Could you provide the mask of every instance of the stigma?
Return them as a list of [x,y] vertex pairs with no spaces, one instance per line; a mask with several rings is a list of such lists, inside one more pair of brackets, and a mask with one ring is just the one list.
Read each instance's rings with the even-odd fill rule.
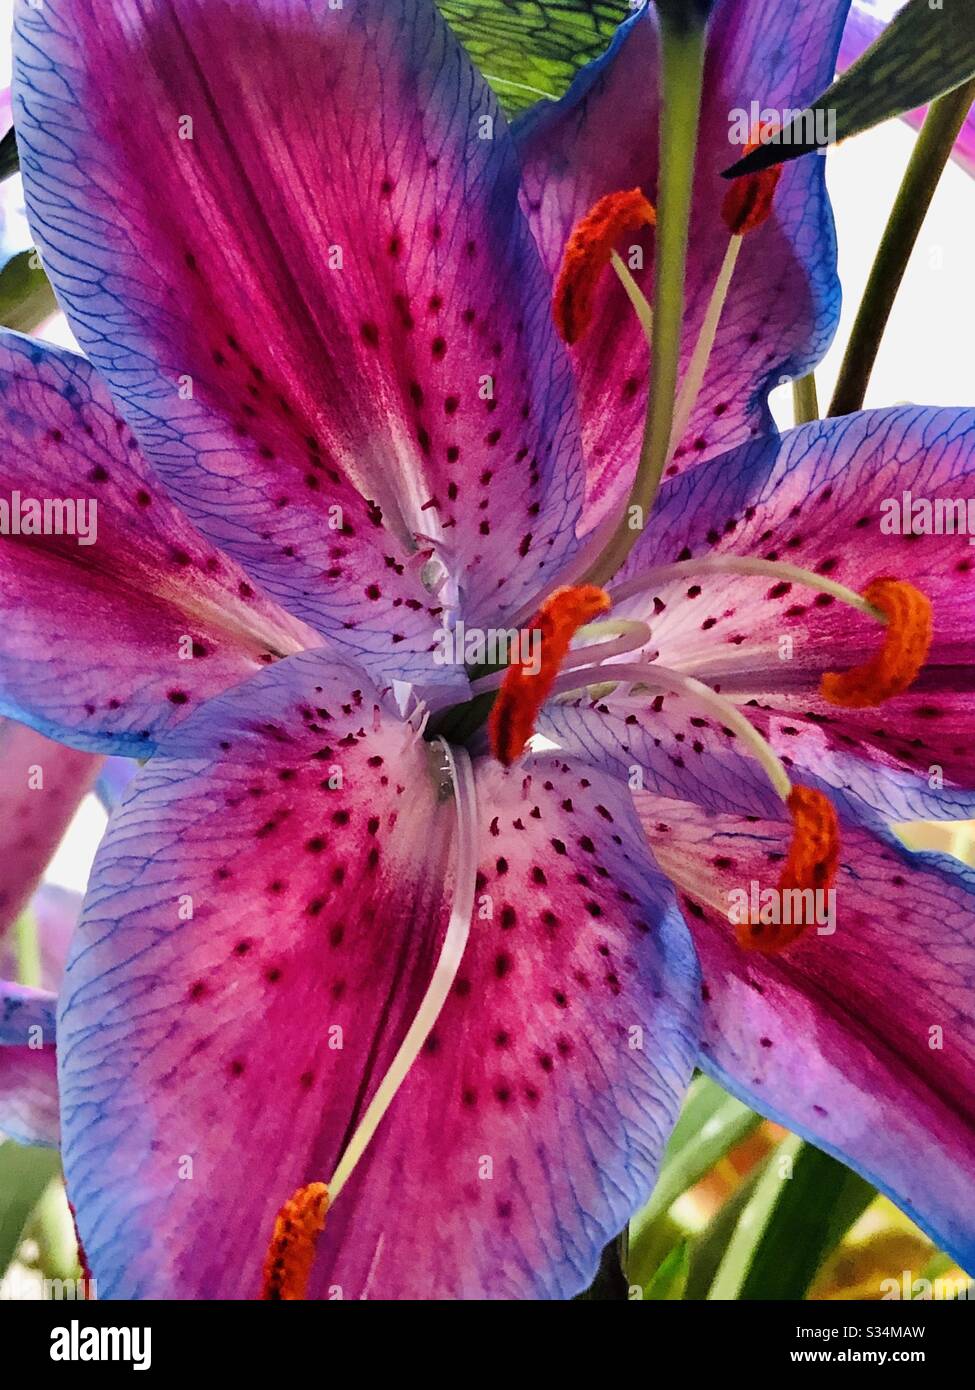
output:
[[577,630],[610,607],[610,599],[603,589],[593,585],[558,588],[545,600],[529,624],[529,630],[540,633],[540,658],[533,666],[522,662],[511,665],[505,675],[490,715],[488,729],[492,753],[505,766],[509,766],[520,756],[533,732],[538,714],[548,697]]
[[594,296],[599,279],[611,260],[615,244],[621,236],[656,224],[655,210],[639,188],[607,194],[601,198],[575,226],[566,245],[553,297],[553,313],[559,334],[568,345],[576,343],[591,322]]
[[297,1190],[279,1210],[264,1265],[261,1299],[265,1301],[298,1301],[306,1298],[318,1237],[324,1229],[330,1199],[328,1187],[323,1182],[313,1182]]
[[868,661],[841,673],[829,672],[823,675],[820,687],[821,696],[833,705],[849,708],[869,708],[905,691],[913,684],[927,658],[933,635],[932,605],[926,595],[907,582],[890,578],[877,578],[863,591],[865,599],[886,618],[885,639],[879,652]]

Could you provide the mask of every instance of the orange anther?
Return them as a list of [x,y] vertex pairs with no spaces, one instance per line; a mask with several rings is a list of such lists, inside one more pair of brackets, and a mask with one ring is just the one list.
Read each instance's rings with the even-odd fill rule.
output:
[[540,634],[540,658],[535,672],[525,663],[514,664],[508,669],[491,712],[488,728],[492,753],[503,765],[510,766],[522,752],[533,731],[538,713],[547,698],[572,639],[578,628],[610,608],[610,599],[603,589],[592,585],[558,588],[545,601],[529,624],[528,632]]
[[793,823],[793,834],[788,857],[778,880],[775,920],[771,922],[750,921],[737,925],[737,939],[741,948],[772,953],[782,949],[794,941],[815,923],[823,921],[816,912],[823,899],[816,897],[829,891],[836,876],[839,854],[839,829],[835,809],[823,793],[797,784],[791,790],[787,803]]
[[[723,200],[721,214],[726,226],[733,235],[742,236],[762,225],[770,214],[775,193],[782,169],[781,164],[759,172],[746,175],[732,181]],[[775,127],[767,121],[745,147],[744,155],[751,153],[763,142],[761,136],[774,134]]]
[[306,1297],[318,1236],[324,1228],[329,1202],[329,1194],[325,1183],[313,1182],[299,1189],[283,1205],[277,1215],[273,1234],[264,1265],[261,1299],[267,1301],[278,1300],[299,1301]]
[[655,225],[656,217],[654,209],[639,188],[607,194],[601,198],[575,226],[566,244],[553,298],[553,314],[560,335],[567,344],[574,344],[587,328],[592,316],[592,302],[598,280],[609,262],[616,242],[624,233]]
[[864,591],[863,597],[888,618],[882,649],[870,660],[845,672],[823,674],[819,693],[831,704],[848,708],[868,708],[904,692],[915,680],[927,657],[932,638],[932,605],[927,596],[907,582],[889,578],[877,578]]

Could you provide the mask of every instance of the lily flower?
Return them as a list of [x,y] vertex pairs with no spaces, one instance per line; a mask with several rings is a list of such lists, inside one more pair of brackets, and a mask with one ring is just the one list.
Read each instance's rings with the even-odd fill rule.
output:
[[[587,1286],[604,1245],[646,1199],[694,1064],[871,1177],[963,1262],[975,1253],[966,1171],[973,1147],[972,876],[950,860],[903,851],[886,828],[892,816],[965,813],[974,802],[963,723],[971,648],[966,537],[886,534],[880,504],[896,486],[968,496],[975,473],[975,413],[916,409],[868,413],[774,435],[765,396],[779,374],[807,370],[827,342],[838,305],[831,228],[819,160],[793,164],[757,213],[725,205],[726,155],[702,140],[680,420],[657,509],[619,574],[599,586],[585,576],[623,506],[639,443],[655,160],[655,15],[641,10],[564,98],[509,131],[484,81],[427,0],[130,2],[49,0],[18,13],[16,102],[29,211],[48,271],[87,360],[8,335],[1,340],[5,487],[89,492],[100,501],[98,546],[44,534],[4,547],[0,695],[8,712],[82,749],[146,756],[101,844],[59,998],[58,1058],[64,1168],[82,1242],[102,1297],[565,1298]],[[744,0],[715,6],[703,122],[726,130],[730,97],[796,106],[829,75],[847,5],[816,3],[780,19]],[[838,893],[836,935],[729,917],[721,895],[755,881],[787,891]],[[466,634],[513,637],[503,660],[456,654]],[[637,238],[646,265],[628,264],[595,230]],[[525,748],[534,731],[561,745],[548,753]]]

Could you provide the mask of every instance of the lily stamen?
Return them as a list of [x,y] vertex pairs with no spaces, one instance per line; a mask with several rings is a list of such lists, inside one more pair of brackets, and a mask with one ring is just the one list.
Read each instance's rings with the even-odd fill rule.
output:
[[453,898],[450,917],[433,976],[404,1039],[346,1147],[331,1179],[327,1184],[333,1204],[348,1181],[436,1023],[455,980],[466,948],[473,911],[478,860],[478,834],[477,801],[472,764],[466,751],[438,738],[452,785],[457,809],[457,818],[454,845]]
[[526,663],[513,663],[503,675],[498,696],[491,711],[488,726],[492,753],[505,766],[509,766],[520,756],[533,732],[537,715],[548,697],[578,629],[610,607],[610,601],[604,590],[592,585],[558,588],[545,600],[528,626],[541,634],[541,659],[534,670]]
[[930,599],[911,584],[891,578],[878,578],[866,587],[864,599],[880,611],[887,626],[884,644],[879,652],[870,660],[843,673],[825,673],[821,681],[820,693],[829,703],[846,708],[868,708],[902,693],[912,685],[927,658],[933,635],[933,614]]
[[776,793],[786,804],[792,790],[792,784],[784,765],[765,738],[733,703],[699,680],[655,663],[611,663],[588,667],[584,672],[566,672],[555,681],[551,694],[582,693],[596,681],[580,682],[580,675],[595,676],[600,683],[609,680],[632,687],[637,686],[663,694],[682,694],[710,711],[742,739],[765,772]]
[[680,387],[675,405],[668,457],[672,457],[686,431],[706,373],[743,239],[742,235],[733,234],[717,277],[688,367]]
[[[624,683],[631,689],[637,686],[663,694],[682,694],[716,716],[726,728],[738,735],[764,771],[771,784],[788,809],[793,826],[789,853],[777,884],[778,894],[829,890],[835,877],[839,859],[839,832],[836,811],[822,791],[791,783],[784,764],[764,737],[733,703],[695,678],[655,664],[610,663],[596,669],[604,676],[615,674],[618,684]],[[788,925],[747,922],[737,925],[737,941],[742,948],[769,952],[778,951],[797,939],[811,922],[793,922]],[[564,692],[572,689],[573,673],[567,673],[555,683]]]
[[306,1298],[318,1237],[324,1229],[331,1196],[325,1183],[313,1182],[299,1189],[283,1204],[276,1217],[274,1230],[264,1265],[261,1301],[298,1301]]
[[788,563],[735,555],[710,555],[701,558],[675,562],[654,567],[638,574],[610,590],[613,603],[618,604],[634,595],[676,580],[697,579],[708,575],[735,574],[746,576],[759,576],[800,585],[830,596],[884,625],[889,621],[888,614],[869,598],[824,576]]
[[[643,622],[632,620],[612,620],[583,625],[575,634],[576,639],[609,637],[613,633],[619,634],[612,640],[598,641],[569,651],[559,668],[562,672],[590,666],[615,656],[624,655],[644,648],[652,637],[651,629]],[[506,679],[507,668],[474,680],[470,686],[475,695],[483,694],[500,688]]]
[[[614,255],[614,245],[622,235],[656,224],[655,210],[638,187],[630,190],[610,193],[599,199],[574,228],[566,245],[553,297],[553,315],[560,335],[569,346],[577,342],[591,322],[596,285]],[[623,265],[626,275],[620,276],[632,300],[631,284],[643,302],[643,309],[634,303],[643,323],[642,310],[650,311],[644,298]]]

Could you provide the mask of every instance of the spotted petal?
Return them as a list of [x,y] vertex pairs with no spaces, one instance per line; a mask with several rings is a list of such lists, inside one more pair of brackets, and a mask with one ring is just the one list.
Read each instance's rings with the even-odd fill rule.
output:
[[159,731],[174,724],[196,703],[260,670],[268,662],[320,639],[264,596],[239,566],[207,541],[166,497],[89,363],[77,355],[4,332],[0,336],[0,506],[6,534],[0,535],[0,711],[81,748],[146,755]]
[[[876,709],[840,710],[817,694],[821,673],[855,666],[884,641],[880,625],[838,601],[798,585],[770,578],[702,575],[656,585],[620,608],[647,616],[658,661],[719,687],[764,731],[783,755],[863,800],[892,819],[967,815],[975,805],[975,766],[970,737],[975,679],[975,560],[968,531],[975,535],[975,412],[909,407],[867,412],[813,424],[741,449],[668,484],[624,574],[631,576],[658,564],[718,556],[754,556],[800,566],[859,591],[881,574],[908,580],[931,598],[935,634],[928,660],[915,686]],[[903,534],[904,495],[912,518],[916,502],[925,501],[933,530],[927,534]]]
[[[162,750],[141,773],[102,844],[63,991],[60,1044],[67,1183],[100,1293],[109,1296],[254,1297],[276,1210],[295,1188],[311,1179],[327,1179],[386,1069],[430,979],[452,893],[453,804],[430,762],[439,756],[390,715],[362,675],[310,652],[281,664],[190,717],[176,757]],[[603,1245],[645,1195],[691,1068],[697,984],[689,942],[661,879],[647,877],[649,866],[627,798],[604,777],[567,765],[544,763],[506,776],[495,764],[478,772],[481,875],[471,940],[445,1011],[371,1146],[329,1215],[312,1294],[389,1297],[535,1296],[574,1293],[588,1281]]]
[[160,8],[126,0],[46,0],[43,9],[19,11],[15,103],[29,213],[53,283],[81,344],[108,382],[152,463],[206,535],[244,563],[279,600],[372,668],[409,678],[428,675],[428,652],[441,610],[419,580],[429,536],[460,584],[471,622],[525,605],[570,552],[583,479],[569,365],[549,319],[549,284],[518,203],[518,160],[498,104],[429,0],[358,0],[341,8],[323,0],[175,0]]
[[[673,472],[726,451],[754,435],[774,430],[766,396],[782,377],[806,373],[823,354],[835,329],[839,308],[834,231],[819,158],[796,161],[783,172],[769,222],[745,238],[698,403],[676,451]],[[751,120],[752,110],[800,108],[830,82],[848,0],[770,7],[761,0],[718,0],[709,35],[687,274],[687,308],[683,356],[685,368],[728,244],[728,230],[719,213],[728,185],[719,175],[735,157],[732,141]],[[606,54],[583,71],[560,103],[542,103],[518,122],[516,132],[523,159],[526,207],[547,264],[554,273],[573,224],[605,193],[638,185],[656,202],[659,105],[657,23],[653,5],[647,5],[622,26]],[[638,454],[646,403],[647,355],[643,332],[614,276],[607,275],[597,301],[592,325],[573,354],[580,395],[587,466],[587,528],[623,502]],[[635,274],[649,298],[652,292],[653,239],[645,234],[630,240],[642,249],[646,269]]]
[[738,950],[728,918],[732,892],[775,881],[785,828],[781,822],[706,815],[693,806],[637,796],[655,856],[678,886],[701,962],[704,1000],[702,1066],[746,1102],[850,1164],[886,1193],[967,1270],[975,1269],[975,1226],[970,1189],[975,1150],[975,1031],[971,1015],[975,976],[975,873],[944,855],[909,853],[886,832],[865,825],[844,827],[833,933],[823,910],[821,934],[814,929],[783,954],[770,957]]

